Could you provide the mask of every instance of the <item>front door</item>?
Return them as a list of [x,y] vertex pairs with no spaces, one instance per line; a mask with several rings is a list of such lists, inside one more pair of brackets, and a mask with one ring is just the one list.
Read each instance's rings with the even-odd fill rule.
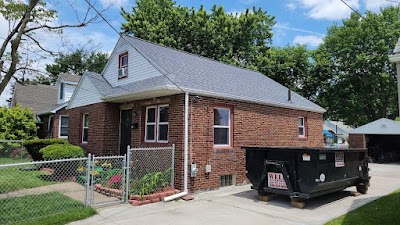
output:
[[128,109],[130,110],[121,110],[121,115],[120,134],[120,154],[123,155],[127,153],[127,146],[131,144],[131,134],[132,114],[132,109]]

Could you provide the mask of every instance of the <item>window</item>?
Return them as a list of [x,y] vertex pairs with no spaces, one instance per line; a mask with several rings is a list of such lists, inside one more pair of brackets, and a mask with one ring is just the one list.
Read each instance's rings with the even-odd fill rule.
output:
[[83,123],[82,130],[82,143],[87,143],[88,137],[89,121],[89,114],[83,114],[83,120],[82,118]]
[[305,119],[304,117],[299,117],[298,120],[298,133],[299,137],[306,137]]
[[162,105],[158,106],[154,106],[148,107],[146,108],[145,141],[148,142],[155,142],[166,143],[168,142],[169,112],[169,106],[167,105]]
[[67,116],[60,115],[59,128],[59,138],[67,138],[68,136],[69,121],[69,117]]
[[127,52],[125,53],[120,55],[119,58],[119,63],[118,78],[124,78],[128,76],[128,54]]
[[230,135],[231,134],[230,129],[230,109],[222,108],[214,108],[214,145],[228,146],[231,144]]
[[64,83],[60,83],[60,94],[59,92],[60,96],[59,95],[60,100],[63,99],[64,95]]
[[220,187],[230,186],[233,185],[233,175],[224,175],[220,177]]

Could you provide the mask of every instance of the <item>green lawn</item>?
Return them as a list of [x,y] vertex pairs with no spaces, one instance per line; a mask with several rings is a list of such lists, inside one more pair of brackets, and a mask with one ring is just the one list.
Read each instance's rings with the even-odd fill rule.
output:
[[355,224],[372,225],[382,224],[387,225],[392,225],[399,224],[400,216],[400,189],[390,194],[380,198],[357,209],[339,217],[325,224],[326,225],[351,225]]
[[[39,171],[33,171],[19,170],[22,168],[35,167],[30,165],[25,166],[0,167],[0,194],[19,190],[29,188],[38,187],[54,183],[56,182],[50,182],[49,176],[48,176],[43,173]],[[28,162],[27,160],[21,159],[16,160],[7,158],[0,158],[0,164],[10,164],[15,163]]]
[[43,225],[64,224],[74,221],[84,219],[97,213],[93,208],[86,207],[80,202],[72,199],[57,192],[48,193],[37,195],[32,195],[2,199],[0,199],[0,224],[36,225],[37,224]]

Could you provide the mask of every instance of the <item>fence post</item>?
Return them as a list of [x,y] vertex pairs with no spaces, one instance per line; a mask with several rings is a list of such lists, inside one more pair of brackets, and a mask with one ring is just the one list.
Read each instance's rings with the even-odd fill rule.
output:
[[172,150],[171,148],[172,152],[172,158],[171,162],[172,160],[171,171],[171,184],[173,188],[174,186],[174,162],[175,148],[175,144],[172,144]]
[[130,179],[130,168],[131,156],[130,147],[128,144],[127,148],[126,165],[126,178],[125,195],[125,201],[127,204],[129,199]]
[[124,202],[125,202],[126,198],[126,170],[125,172],[127,165],[126,167],[127,163],[127,154],[124,154],[124,156],[122,166],[123,170],[122,175],[122,192],[121,201]]
[[85,189],[85,200],[84,198],[85,206],[88,207],[89,205],[89,197],[90,181],[90,170],[91,170],[90,166],[91,154],[89,153],[87,157],[86,164],[86,172]]

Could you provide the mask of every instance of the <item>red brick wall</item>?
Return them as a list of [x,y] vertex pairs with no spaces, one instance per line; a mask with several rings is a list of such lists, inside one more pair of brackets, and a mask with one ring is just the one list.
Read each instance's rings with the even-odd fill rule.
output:
[[53,130],[52,137],[55,138],[59,138],[59,131],[60,115],[67,116],[69,116],[67,110],[64,108],[60,110],[55,114],[53,114]]
[[[201,99],[192,103],[192,120],[192,125],[189,126],[189,142],[192,140],[189,144],[189,151],[192,152],[190,158],[192,162],[196,163],[199,170],[196,179],[190,178],[190,187],[192,191],[218,188],[220,185],[220,176],[232,174],[236,176],[236,183],[239,184],[247,182],[245,174],[245,151],[240,147],[247,146],[282,146],[323,147],[323,134],[322,132],[323,120],[322,114],[267,106],[205,97],[201,97]],[[227,107],[231,109],[233,124],[233,147],[219,148],[221,147],[214,147],[213,138],[214,107]],[[306,138],[299,138],[297,125],[298,117],[306,117]],[[205,165],[211,164],[212,171],[209,175],[205,173]]]
[[[69,126],[69,135],[68,139],[70,143],[80,146],[85,149],[87,153],[91,153],[97,155],[115,155],[119,154],[118,144],[119,146],[119,104],[105,103],[99,103],[67,110],[70,119]],[[89,120],[88,139],[87,143],[82,143],[82,117],[84,113],[89,113]]]
[[[316,113],[234,101],[215,99],[216,98],[201,97],[201,99],[193,101],[191,106],[192,111],[189,115],[189,149],[189,168],[191,162],[196,163],[199,170],[196,178],[189,178],[189,190],[193,191],[220,188],[220,176],[230,174],[235,175],[237,185],[247,182],[245,174],[245,151],[240,147],[245,146],[287,146],[310,147],[323,147],[323,136],[322,129],[323,119],[321,113]],[[183,171],[184,107],[184,94],[132,102],[122,105],[124,109],[133,108],[132,122],[137,122],[140,126],[132,131],[131,147],[170,146],[173,142],[176,146],[175,159],[175,187],[183,189]],[[69,139],[71,143],[83,146],[87,151],[97,154],[118,154],[119,130],[119,104],[99,103],[69,110],[70,122]],[[169,143],[165,144],[149,143],[144,143],[145,106],[169,104]],[[232,109],[233,129],[233,147],[223,148],[215,148],[213,144],[213,108],[223,106]],[[89,139],[86,145],[81,144],[81,138],[82,114],[87,112],[90,116]],[[306,117],[307,138],[298,138],[298,117]],[[209,163],[212,167],[211,174],[205,174],[205,167]]]
[[366,142],[365,135],[363,134],[349,134],[349,147],[352,148],[366,148]]

